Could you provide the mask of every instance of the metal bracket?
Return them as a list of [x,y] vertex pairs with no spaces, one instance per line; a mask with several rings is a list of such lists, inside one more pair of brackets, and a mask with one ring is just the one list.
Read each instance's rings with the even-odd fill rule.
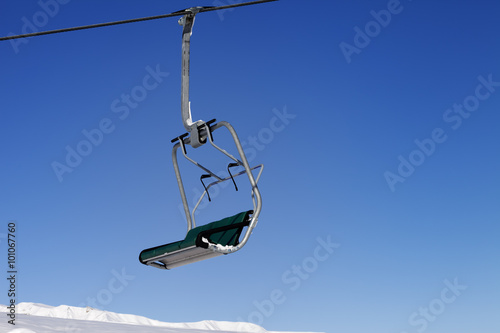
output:
[[236,191],[238,191],[238,188],[233,176],[230,170],[231,167],[235,167],[241,165],[238,163],[229,163],[228,167],[227,168],[228,174],[229,172],[230,177],[232,180]]
[[212,176],[209,174],[204,174],[202,175],[201,175],[200,179],[203,186],[207,195],[209,202],[211,202],[210,193],[209,195],[208,189],[204,182],[203,183],[203,179],[207,178],[211,178]]

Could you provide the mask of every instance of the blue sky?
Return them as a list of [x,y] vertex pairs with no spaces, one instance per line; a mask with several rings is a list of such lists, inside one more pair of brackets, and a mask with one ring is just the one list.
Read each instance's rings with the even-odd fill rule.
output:
[[[179,322],[206,320],[252,321],[270,330],[342,332],[498,332],[500,307],[499,178],[500,64],[498,3],[494,1],[356,1],[342,2],[282,0],[274,3],[198,15],[192,40],[191,95],[193,118],[226,120],[233,124],[254,162],[266,165],[259,185],[264,202],[261,218],[247,246],[240,252],[165,272],[139,264],[137,257],[142,249],[183,239],[186,228],[170,156],[172,138],[183,132],[180,113],[180,62],[181,30],[175,18],[32,38],[22,43],[0,42],[2,90],[0,132],[1,153],[0,236],[5,235],[9,221],[16,221],[18,229],[19,300],[55,305],[90,305],[116,312],[137,314],[164,321]],[[231,1],[58,1],[29,1],[0,3],[0,36],[31,29],[46,30],[168,13],[195,5],[227,4]],[[248,203],[228,186],[196,218],[200,224],[235,214]],[[189,200],[201,190],[198,169],[182,163]],[[193,151],[208,164],[223,171],[226,161],[215,152]],[[82,148],[87,154],[67,165],[67,153]],[[56,175],[54,162],[66,165],[71,171]],[[95,145],[83,144],[97,127],[103,135],[94,135]],[[126,102],[123,96],[137,96]]]

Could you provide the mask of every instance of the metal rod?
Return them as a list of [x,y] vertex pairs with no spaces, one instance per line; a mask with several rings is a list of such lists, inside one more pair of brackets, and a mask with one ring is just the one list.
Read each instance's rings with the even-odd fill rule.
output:
[[191,230],[192,228],[192,221],[191,216],[189,210],[189,205],[186,196],[184,186],[182,180],[181,174],[179,169],[177,157],[177,152],[178,148],[182,145],[180,143],[176,143],[173,148],[172,153],[172,159],[178,185],[179,189],[187,222],[187,231]]
[[[239,165],[242,165],[242,162],[229,153],[225,150],[217,146],[213,141],[213,139],[211,135],[207,135],[209,141],[213,147],[214,147],[221,152],[234,161]],[[208,132],[211,130],[207,127],[209,126],[205,124],[204,129]]]
[[209,174],[213,177],[219,180],[222,180],[222,178],[221,178],[217,175],[211,171],[210,170],[199,163],[195,161],[189,157],[187,155],[183,150],[182,152],[185,158],[195,165],[197,166]]

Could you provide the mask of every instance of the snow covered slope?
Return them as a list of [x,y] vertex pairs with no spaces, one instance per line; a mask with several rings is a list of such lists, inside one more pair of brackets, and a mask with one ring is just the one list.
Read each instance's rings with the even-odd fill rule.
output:
[[[89,307],[83,308],[67,306],[63,305],[56,307],[32,303],[19,303],[16,308],[16,326],[7,323],[8,316],[2,315],[4,319],[0,321],[0,332],[19,333],[50,333],[55,332],[78,333],[110,333],[114,332],[133,333],[145,332],[158,333],[169,333],[173,332],[190,333],[244,333],[279,333],[277,332],[269,332],[259,326],[248,323],[243,323],[212,321],[205,321],[194,323],[166,323],[144,317],[126,314],[120,314],[94,309]],[[0,305],[0,312],[7,312],[6,306]]]

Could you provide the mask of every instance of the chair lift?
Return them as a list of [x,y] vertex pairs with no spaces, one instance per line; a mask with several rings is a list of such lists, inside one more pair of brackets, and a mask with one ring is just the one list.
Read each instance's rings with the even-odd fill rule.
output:
[[[247,242],[256,224],[261,211],[262,202],[261,197],[257,184],[263,169],[263,165],[250,167],[241,144],[233,127],[228,122],[222,121],[216,124],[215,119],[205,122],[200,120],[192,122],[189,98],[189,75],[190,39],[196,14],[206,12],[275,1],[279,0],[258,0],[254,1],[214,7],[195,7],[173,13],[149,17],[81,26],[47,31],[40,31],[19,35],[11,35],[4,37],[0,37],[0,41],[37,36],[137,22],[176,16],[182,16],[178,23],[183,26],[181,107],[183,124],[187,132],[172,140],[174,144],[172,155],[175,172],[188,225],[188,232],[184,240],[144,250],[140,254],[139,259],[141,263],[163,269],[168,269],[225,254],[233,253],[241,249]],[[221,220],[197,227],[194,220],[195,212],[205,195],[210,199],[208,190],[213,186],[231,179],[237,191],[238,190],[234,177],[247,174],[252,189],[251,194],[253,205],[253,210],[249,210]],[[177,161],[177,151],[180,147],[185,158],[206,172],[200,178],[205,189],[191,213],[190,211]],[[229,177],[222,178],[187,156],[186,145],[197,148],[208,142],[214,147],[233,161],[227,167]],[[239,154],[239,159],[235,157],[214,143],[213,132],[222,127],[226,127],[235,142],[236,147]],[[233,175],[229,169],[238,166],[243,166],[244,170]],[[207,178],[217,179],[206,187],[202,181]],[[252,175],[252,170],[260,169],[256,178]],[[247,228],[241,241],[239,239],[245,227]]]
[[[190,109],[189,92],[190,39],[196,14],[203,11],[208,11],[231,7],[229,6],[221,7],[196,7],[184,10],[185,14],[178,22],[183,27],[182,38],[182,67],[181,108],[183,124],[187,132],[173,139],[172,160],[186,218],[188,232],[183,240],[143,250],[139,256],[140,263],[162,269],[169,269],[226,254],[234,253],[244,247],[257,223],[261,211],[262,203],[261,195],[257,184],[263,170],[263,164],[252,167],[249,164],[239,139],[233,127],[226,121],[217,122],[213,119],[207,122],[200,120],[193,122]],[[197,227],[195,221],[195,212],[205,195],[210,199],[209,189],[213,186],[231,179],[237,191],[238,190],[234,177],[247,174],[252,189],[251,194],[254,209],[239,213],[233,216]],[[205,172],[200,178],[205,190],[191,212],[188,203],[178,164],[177,155],[179,148],[185,158]],[[231,160],[227,167],[228,176],[223,178],[208,169],[188,156],[186,147],[198,148],[208,143]],[[225,127],[231,135],[234,141],[240,158],[232,155],[214,143],[213,132],[221,127]],[[236,166],[244,167],[243,171],[233,174],[229,171]],[[216,180],[206,186],[202,180],[210,177]],[[256,1],[234,5],[235,6],[265,2],[270,2],[266,1]],[[259,168],[256,178],[251,172]],[[246,226],[246,232],[242,232]]]

